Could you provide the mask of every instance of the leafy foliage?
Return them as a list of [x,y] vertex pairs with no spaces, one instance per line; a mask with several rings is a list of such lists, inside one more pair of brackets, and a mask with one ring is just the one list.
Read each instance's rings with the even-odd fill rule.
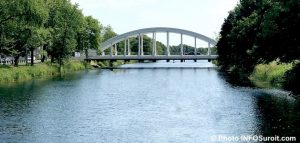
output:
[[299,34],[297,29],[299,29],[299,21],[300,5],[299,0],[263,0],[259,1],[255,0],[240,0],[240,3],[236,6],[234,10],[230,11],[229,15],[224,22],[220,34],[220,38],[217,45],[218,50],[218,63],[221,68],[222,69],[231,73],[243,73],[242,75],[248,76],[253,72],[255,65],[263,63],[268,63],[272,61],[276,61],[288,63],[300,59]]
[[101,41],[101,33],[102,25],[95,19],[90,16],[85,17],[79,9],[77,4],[73,4],[68,0],[0,0],[0,49],[1,47],[0,54],[14,57],[16,67],[18,64],[18,60],[20,56],[27,56],[27,51],[30,50],[32,54],[35,48],[42,47],[44,55],[46,55],[44,52],[51,58],[52,62],[58,62],[61,66],[64,60],[69,58],[76,51],[87,49],[98,49]]

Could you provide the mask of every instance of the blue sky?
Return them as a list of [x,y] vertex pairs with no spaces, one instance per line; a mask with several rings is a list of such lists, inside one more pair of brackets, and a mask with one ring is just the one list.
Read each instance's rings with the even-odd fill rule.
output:
[[[116,33],[120,34],[134,30],[143,28],[156,27],[171,27],[189,30],[208,36],[208,37],[215,38],[220,29],[222,24],[227,16],[229,11],[233,9],[238,2],[238,0],[70,0],[74,3],[78,3],[83,11],[84,15],[90,15],[99,20],[104,25],[111,25]],[[164,35],[158,34],[158,39],[164,39]],[[185,38],[187,43],[192,43],[192,39]],[[177,39],[178,35],[170,35],[176,37],[172,39]],[[176,40],[170,43],[176,45]],[[201,41],[197,42],[201,44]]]

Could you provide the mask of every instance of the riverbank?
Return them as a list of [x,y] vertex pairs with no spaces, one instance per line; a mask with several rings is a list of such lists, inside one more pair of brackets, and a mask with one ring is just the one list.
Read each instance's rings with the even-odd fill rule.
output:
[[71,73],[82,70],[91,68],[91,66],[86,64],[86,63],[79,61],[69,61],[64,64],[64,65],[60,74],[59,70],[59,65],[57,64],[49,63],[45,63],[37,64],[33,66],[18,66],[18,67],[3,65],[0,66],[0,83],[10,83],[26,81],[28,80],[35,79],[47,78],[60,75],[61,74],[65,74]]
[[92,69],[93,67],[102,69],[106,69],[112,67],[116,67],[125,64],[131,63],[135,63],[138,61],[132,61],[124,63],[123,61],[115,61],[111,63],[108,61],[100,62],[96,62],[86,63],[82,61],[77,61],[74,60],[66,62],[62,68],[62,72],[60,73],[58,64],[48,62],[44,63],[37,64],[33,66],[18,66],[18,67],[7,65],[0,65],[0,84],[7,83],[12,83],[21,82],[33,79],[43,79],[56,76],[68,74],[87,69]]
[[292,69],[293,68],[293,64],[289,63],[289,64],[282,63],[278,63],[274,61],[268,64],[259,64],[257,65],[252,73],[249,78],[254,85],[258,87],[265,88],[283,88],[284,85],[286,72]]
[[289,91],[298,97],[300,93],[299,86],[298,88],[299,82],[299,68],[299,61],[295,61],[291,63],[278,63],[274,61],[268,64],[260,64],[256,65],[255,69],[249,77],[249,79],[256,87],[263,88],[272,88],[281,89]]
[[240,68],[232,67],[233,70],[229,70],[225,71],[217,64],[220,70],[227,78],[226,77],[227,81],[228,82],[235,85],[244,86],[248,86],[262,88],[271,88],[276,89],[283,90],[287,91],[296,96],[300,96],[300,90],[298,86],[300,81],[300,61],[297,60],[290,63],[282,63],[275,61],[271,62],[267,64],[257,64],[252,72],[245,72],[244,70],[240,70]]

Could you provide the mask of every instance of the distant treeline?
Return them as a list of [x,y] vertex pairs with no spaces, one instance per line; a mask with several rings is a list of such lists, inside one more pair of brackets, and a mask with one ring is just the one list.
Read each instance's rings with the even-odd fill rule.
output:
[[266,64],[275,61],[281,63],[292,63],[294,64],[293,68],[286,73],[284,86],[288,89],[297,90],[299,94],[300,77],[300,66],[299,62],[300,56],[299,22],[300,14],[300,4],[299,0],[240,0],[240,2],[233,10],[229,12],[229,16],[226,18],[221,30],[220,37],[217,45],[219,58],[218,59],[218,64],[223,70],[228,71],[235,76],[239,76],[241,80],[245,79],[242,77],[247,77],[252,73],[255,66],[259,64]]
[[[194,55],[195,53],[195,48],[191,46],[184,44],[183,45],[183,51],[184,55]],[[180,44],[177,46],[170,46],[170,53],[173,55],[180,55],[181,51],[181,46]],[[203,47],[199,48],[198,46],[197,51],[197,55],[207,55],[208,53],[208,47]],[[216,52],[217,49],[215,47],[211,47],[211,55],[215,55],[217,54],[217,50]]]

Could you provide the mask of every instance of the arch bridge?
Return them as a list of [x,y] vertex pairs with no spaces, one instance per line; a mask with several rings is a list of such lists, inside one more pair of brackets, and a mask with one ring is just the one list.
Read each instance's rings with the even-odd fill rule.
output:
[[[218,55],[211,55],[211,46],[215,46],[217,42],[210,38],[201,34],[186,30],[174,28],[160,27],[153,28],[148,28],[136,30],[119,35],[109,39],[101,44],[102,55],[98,56],[89,57],[85,60],[123,60],[127,61],[132,60],[150,60],[154,61],[159,60],[182,60],[180,61],[189,60],[195,60],[193,61],[202,60],[209,60],[216,59]],[[180,51],[180,55],[170,55],[170,47],[169,43],[170,39],[170,33],[175,33],[180,34],[180,40],[181,44]],[[157,55],[156,38],[156,33],[162,33],[166,33],[166,42],[167,42],[165,55]],[[194,38],[195,49],[193,55],[184,55],[183,46],[183,35],[190,36]],[[152,55],[144,55],[143,34],[152,34]],[[201,55],[197,54],[197,38],[208,43],[208,50],[207,55]],[[131,55],[130,37],[135,37],[138,36],[138,51],[137,55]],[[124,41],[124,52],[122,55],[118,55],[117,44]],[[105,50],[110,48],[110,52],[109,55],[105,55],[104,49]]]

